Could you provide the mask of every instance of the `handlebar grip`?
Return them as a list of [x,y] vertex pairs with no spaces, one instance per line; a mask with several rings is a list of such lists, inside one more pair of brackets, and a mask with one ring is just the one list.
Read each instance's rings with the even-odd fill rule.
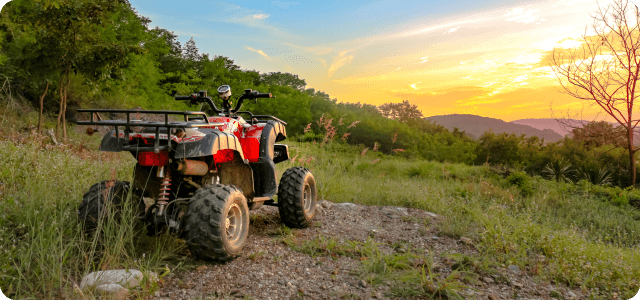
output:
[[256,96],[256,98],[272,98],[272,94],[270,93],[258,93]]
[[175,100],[190,100],[193,98],[190,96],[175,96]]

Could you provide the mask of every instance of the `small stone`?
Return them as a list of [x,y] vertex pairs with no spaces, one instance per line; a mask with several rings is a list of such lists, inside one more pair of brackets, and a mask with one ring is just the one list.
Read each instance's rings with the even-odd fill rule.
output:
[[286,284],[282,281],[278,281],[277,283],[282,285]]
[[436,236],[433,236],[432,238],[433,240],[437,240],[440,238]]
[[575,299],[577,298],[576,294],[571,291],[568,291],[567,294],[568,298],[571,299]]
[[399,248],[398,247],[397,252],[402,253],[406,253],[406,250],[403,248]]
[[492,278],[488,277],[483,277],[483,279],[482,279],[485,283],[492,284],[494,283],[494,280]]
[[334,204],[331,202],[326,200],[322,200],[318,202],[322,207],[326,209],[330,209]]
[[207,268],[207,266],[205,265],[201,265],[203,266],[200,266],[196,268],[197,272],[202,272],[206,270]]
[[461,237],[460,240],[462,242],[468,245],[473,245],[473,241],[469,238],[465,237]]
[[339,271],[340,270],[336,269],[331,273],[334,275],[338,275]]
[[499,300],[500,298],[499,296],[494,293],[490,294],[489,293],[488,298],[490,300]]
[[442,267],[440,265],[436,264],[435,264],[432,269],[434,270],[432,271],[438,272],[442,270]]
[[357,208],[357,205],[353,203],[348,203],[349,202],[345,203],[341,203],[337,204],[339,207],[347,209],[353,209]]
[[83,277],[80,286],[80,290],[90,286],[94,286],[106,284],[119,284],[124,287],[129,287],[129,288],[138,286],[138,285],[143,278],[142,272],[132,269],[127,270],[123,269],[118,270],[113,270],[101,271],[93,272]]
[[424,213],[433,218],[437,218],[438,216],[437,214],[429,212],[426,212]]
[[316,204],[316,212],[320,214],[324,213],[323,212],[323,208],[321,204]]
[[366,281],[364,280],[360,280],[359,282],[359,286],[363,288],[367,288],[368,285]]
[[407,214],[408,216],[408,209],[403,207],[396,207],[396,210],[401,214],[406,216]]
[[383,299],[384,297],[382,292],[376,292],[375,295],[376,298],[379,299]]
[[516,287],[521,289],[523,288],[523,284],[513,281],[512,284]]
[[508,269],[511,271],[518,274],[520,273],[520,268],[518,266],[514,265],[510,265],[509,264]]

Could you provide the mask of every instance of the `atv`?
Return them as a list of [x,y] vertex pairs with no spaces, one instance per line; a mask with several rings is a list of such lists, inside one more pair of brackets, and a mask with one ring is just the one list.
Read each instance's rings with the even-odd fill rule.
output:
[[[223,106],[219,109],[205,90],[186,96],[175,96],[175,100],[189,101],[194,105],[206,103],[218,116],[210,117],[203,111],[129,110],[111,109],[78,109],[78,113],[90,113],[90,121],[77,121],[77,125],[110,126],[114,129],[105,134],[99,147],[101,151],[118,152],[123,151],[130,152],[137,161],[134,170],[133,182],[106,180],[92,186],[84,195],[78,210],[79,218],[88,233],[95,232],[108,215],[105,211],[108,203],[117,209],[128,201],[132,201],[138,217],[146,226],[147,234],[153,236],[167,232],[185,240],[192,254],[199,259],[228,261],[239,255],[247,239],[249,223],[249,210],[265,205],[277,206],[282,220],[289,227],[300,228],[309,226],[316,213],[317,190],[314,177],[308,169],[300,167],[288,168],[277,184],[275,165],[289,159],[288,145],[276,144],[286,138],[285,122],[271,115],[255,115],[247,111],[240,111],[244,101],[275,97],[268,93],[261,93],[248,89],[236,99],[236,106],[232,110],[231,86],[223,85],[217,89]],[[126,119],[102,120],[101,114],[124,115]],[[140,114],[153,118],[157,121],[139,119]],[[277,202],[273,199],[277,193]]]

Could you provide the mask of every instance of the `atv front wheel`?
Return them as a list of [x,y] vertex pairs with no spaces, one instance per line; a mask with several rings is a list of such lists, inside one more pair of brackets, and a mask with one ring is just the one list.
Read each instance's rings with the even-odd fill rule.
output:
[[[83,223],[85,232],[89,233],[95,231],[99,224],[110,219],[119,220],[122,206],[125,202],[131,190],[130,183],[125,181],[121,181],[107,180],[93,185],[88,192],[84,194],[83,199],[78,209],[79,220]],[[145,206],[141,197],[136,197],[132,194],[134,200],[139,202],[133,207],[138,209],[137,213],[144,213]],[[113,205],[113,208],[105,207],[108,205]]]
[[281,179],[278,190],[278,201],[279,211],[281,218],[285,224],[290,227],[299,228],[310,226],[316,212],[317,193],[315,180],[312,174],[308,169],[300,167],[294,167],[285,171]]
[[249,212],[246,199],[241,191],[233,186],[214,184],[198,189],[190,201],[187,214],[185,216],[185,234],[191,253],[198,258],[204,260],[216,260],[227,261],[232,259],[240,253],[247,239],[249,223]]

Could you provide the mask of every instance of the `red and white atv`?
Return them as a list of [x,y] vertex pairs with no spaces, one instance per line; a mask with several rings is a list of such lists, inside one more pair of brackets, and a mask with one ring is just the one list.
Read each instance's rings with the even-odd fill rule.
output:
[[[255,115],[246,111],[240,111],[244,100],[262,98],[275,98],[270,94],[247,90],[236,99],[236,106],[232,110],[231,89],[227,84],[217,89],[223,103],[219,110],[205,91],[187,96],[176,96],[175,100],[189,100],[192,104],[207,103],[218,116],[209,118],[204,112],[184,111],[157,111],[102,109],[78,109],[91,114],[90,121],[77,121],[79,125],[113,126],[115,128],[104,136],[100,146],[101,151],[118,152],[129,151],[138,161],[135,167],[133,183],[122,181],[103,181],[92,186],[84,196],[78,212],[87,232],[95,231],[104,215],[105,205],[110,202],[117,208],[128,199],[133,199],[141,220],[147,223],[147,235],[157,235],[166,230],[186,241],[195,257],[206,260],[229,260],[239,254],[248,237],[249,211],[263,205],[278,206],[280,215],[285,225],[298,228],[310,225],[316,211],[317,191],[314,177],[308,169],[300,167],[288,168],[277,184],[275,165],[289,159],[288,145],[276,144],[286,138],[285,122],[270,115]],[[127,119],[115,120],[95,120],[100,113],[125,114]],[[140,114],[160,115],[165,121],[145,121],[136,119]],[[184,121],[170,121],[171,115],[184,117]],[[247,121],[239,115],[248,115]],[[277,204],[272,198],[277,194]]]

